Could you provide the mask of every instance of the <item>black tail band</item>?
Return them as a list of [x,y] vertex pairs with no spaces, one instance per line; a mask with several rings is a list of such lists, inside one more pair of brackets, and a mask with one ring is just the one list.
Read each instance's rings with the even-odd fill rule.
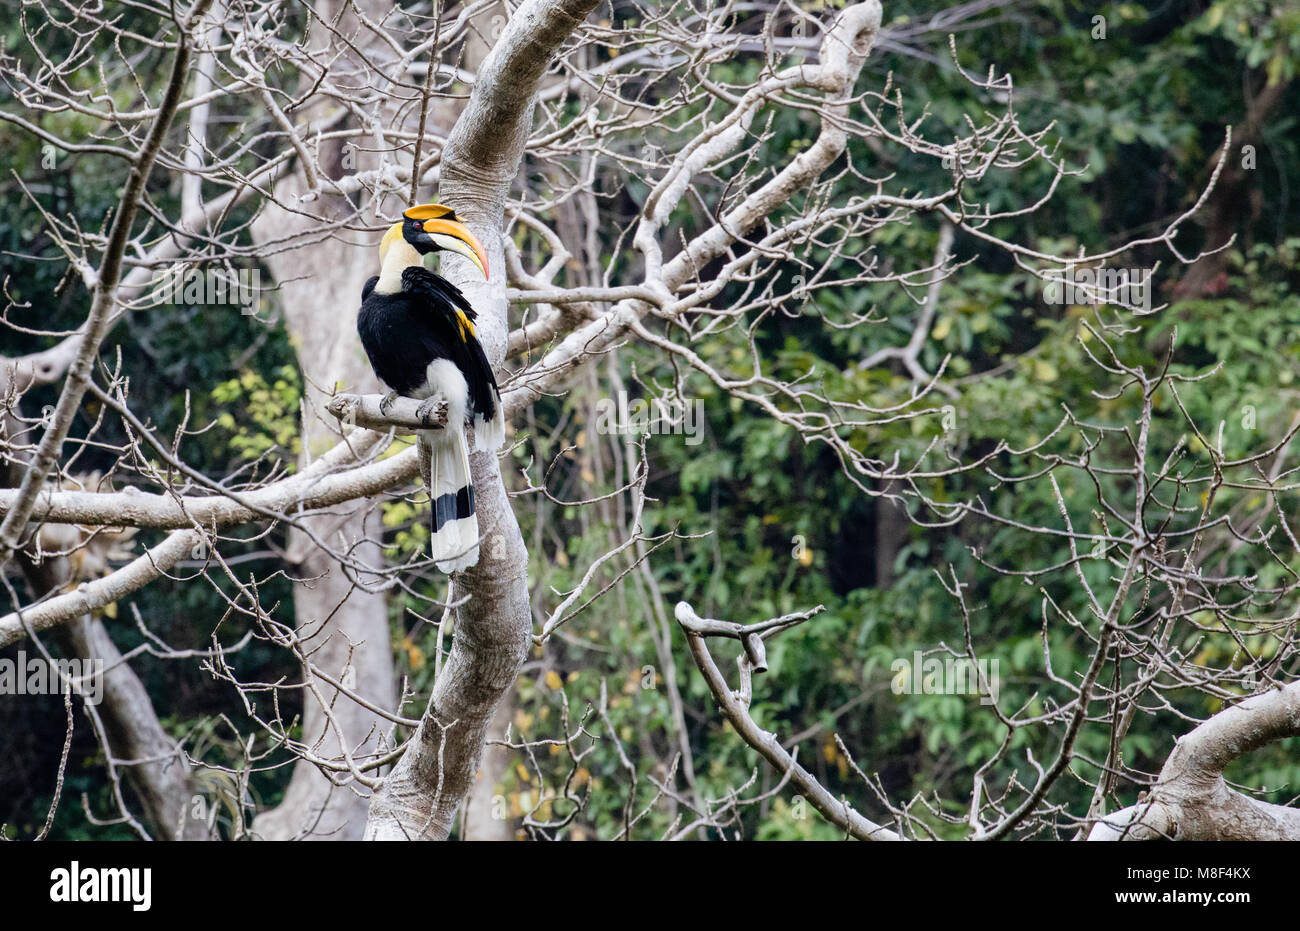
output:
[[449,493],[439,496],[433,503],[433,518],[432,525],[434,533],[438,532],[444,525],[453,520],[466,518],[475,514],[475,501],[473,487],[468,485],[453,493]]

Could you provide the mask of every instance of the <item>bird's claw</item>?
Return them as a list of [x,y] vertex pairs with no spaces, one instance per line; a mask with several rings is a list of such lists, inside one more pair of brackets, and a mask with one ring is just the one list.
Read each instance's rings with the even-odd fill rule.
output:
[[388,416],[399,395],[396,391],[390,391],[379,403],[379,410],[384,416]]
[[423,401],[417,409],[417,415],[422,422],[428,423],[436,411],[439,409],[443,402],[442,396],[435,395]]

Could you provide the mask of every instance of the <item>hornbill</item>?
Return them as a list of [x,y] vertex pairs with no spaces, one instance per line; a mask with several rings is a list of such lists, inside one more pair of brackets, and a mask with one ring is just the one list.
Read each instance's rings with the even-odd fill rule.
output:
[[449,573],[477,564],[479,537],[465,429],[472,422],[478,450],[496,450],[504,443],[504,418],[497,383],[474,328],[475,312],[458,287],[422,266],[422,255],[445,250],[467,257],[488,278],[488,263],[482,245],[450,208],[435,203],[407,208],[403,221],[387,230],[379,246],[381,273],[365,282],[357,328],[374,373],[390,391],[380,406],[385,412],[398,395],[424,400],[422,415],[441,397],[448,404],[445,429],[417,432],[423,475],[432,504],[431,555],[439,570]]

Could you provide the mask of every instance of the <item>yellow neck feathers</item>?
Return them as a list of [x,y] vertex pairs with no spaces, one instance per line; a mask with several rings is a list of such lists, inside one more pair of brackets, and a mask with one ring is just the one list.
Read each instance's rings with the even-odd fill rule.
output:
[[385,234],[379,246],[379,254],[381,265],[380,279],[375,290],[382,294],[391,294],[401,290],[401,275],[406,267],[422,265],[422,256],[402,237],[402,224],[394,224]]

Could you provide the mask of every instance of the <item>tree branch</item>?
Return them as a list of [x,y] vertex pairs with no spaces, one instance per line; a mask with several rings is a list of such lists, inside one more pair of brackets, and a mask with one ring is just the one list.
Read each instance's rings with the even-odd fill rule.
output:
[[[438,679],[419,728],[403,756],[373,798],[366,835],[370,839],[446,839],[456,811],[472,787],[491,719],[516,679],[529,649],[532,618],[527,575],[528,555],[493,453],[477,452],[471,460],[481,540],[479,564],[457,576],[457,595],[470,597],[460,608],[450,656]],[[517,8],[483,66],[468,104],[448,138],[441,164],[440,200],[456,208],[485,244],[492,268],[504,268],[502,229],[505,200],[522,158],[541,77],[564,41],[596,6],[599,0],[527,0]],[[477,309],[480,339],[490,360],[498,366],[505,357],[507,339],[505,276],[499,272],[489,284],[468,279],[459,267],[447,270]]]
[[326,404],[327,410],[345,424],[381,432],[394,429],[400,434],[410,434],[420,430],[440,429],[445,426],[447,409],[445,401],[425,408],[425,402],[405,397],[398,397],[387,403],[385,396],[343,394],[336,396]]
[[39,492],[62,449],[62,445],[89,384],[95,360],[115,309],[123,258],[145,185],[181,99],[185,84],[191,53],[190,29],[199,25],[212,0],[195,0],[179,38],[168,85],[149,132],[131,168],[95,279],[93,300],[84,333],[49,424],[23,477],[16,500],[0,525],[0,566],[9,561],[18,547],[21,536],[31,516]]
[[[860,840],[899,840],[897,833],[874,823],[860,814],[845,801],[836,798],[782,746],[776,735],[761,728],[749,714],[752,673],[765,669],[762,638],[789,628],[812,616],[817,610],[770,620],[746,626],[733,623],[700,618],[687,602],[678,602],[675,615],[684,632],[693,657],[720,709],[744,741],[757,751],[811,803],[828,821]],[[710,636],[737,638],[745,647],[745,653],[738,659],[741,681],[740,691],[731,690],[708,649],[704,639]]]
[[1099,820],[1089,835],[1090,841],[1171,839],[1228,841],[1233,840],[1300,840],[1300,810],[1253,799],[1229,787],[1222,774],[1227,765],[1243,755],[1275,741],[1300,735],[1300,681],[1254,696],[1216,714],[1178,740],[1147,799]]

